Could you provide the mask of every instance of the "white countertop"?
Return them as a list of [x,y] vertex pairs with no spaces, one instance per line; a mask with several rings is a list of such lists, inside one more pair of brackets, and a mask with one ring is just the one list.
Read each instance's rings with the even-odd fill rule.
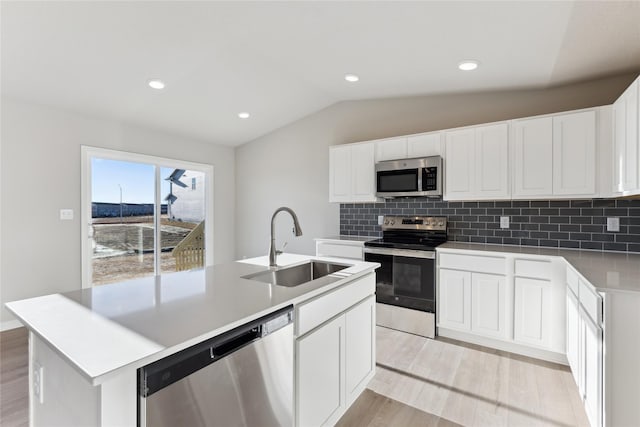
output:
[[622,291],[627,292],[640,292],[640,254],[608,252],[567,249],[560,249],[535,247],[472,243],[448,242],[439,246],[436,250],[441,251],[449,249],[482,252],[497,252],[504,253],[562,257],[582,275],[600,292]]
[[158,278],[139,279],[60,294],[56,294],[7,303],[8,309],[28,328],[46,342],[93,384],[97,385],[127,369],[135,369],[286,306],[300,303],[344,284],[375,269],[379,264],[349,260],[290,254],[278,256],[278,265],[283,266],[314,259],[318,259],[352,265],[340,273],[350,273],[349,277],[339,278],[326,276],[297,287],[284,287],[242,278],[246,275],[266,270],[267,256],[213,266],[205,269],[168,274]]

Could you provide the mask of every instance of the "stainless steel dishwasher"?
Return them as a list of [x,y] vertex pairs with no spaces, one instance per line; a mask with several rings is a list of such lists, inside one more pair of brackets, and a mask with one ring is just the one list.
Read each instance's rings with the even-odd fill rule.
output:
[[293,307],[289,307],[280,310],[146,366],[138,370],[138,425],[142,427],[211,426],[293,426]]

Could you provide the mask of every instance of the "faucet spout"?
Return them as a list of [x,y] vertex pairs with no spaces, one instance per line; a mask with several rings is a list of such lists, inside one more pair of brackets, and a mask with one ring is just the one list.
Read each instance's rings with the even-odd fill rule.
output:
[[290,214],[293,220],[294,224],[294,232],[295,236],[300,236],[303,234],[297,216],[293,210],[287,207],[279,207],[274,213],[271,219],[271,239],[269,251],[269,267],[277,267],[276,258],[279,251],[276,250],[275,239],[275,220],[276,216],[279,212],[284,211]]

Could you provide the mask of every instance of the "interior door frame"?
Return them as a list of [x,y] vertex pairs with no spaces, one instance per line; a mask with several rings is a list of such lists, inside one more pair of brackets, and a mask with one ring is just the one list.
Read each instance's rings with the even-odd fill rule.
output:
[[[160,168],[165,167],[177,168],[196,171],[205,173],[205,267],[212,266],[214,262],[213,226],[214,222],[214,169],[213,165],[180,160],[124,151],[81,145],[81,152],[81,240],[82,288],[92,288],[92,250],[90,230],[92,216],[92,175],[91,158],[97,158],[129,162],[147,163],[155,166],[155,211],[161,204]],[[155,242],[154,277],[160,276],[160,258],[157,256],[160,252],[161,239],[160,216],[154,214]]]

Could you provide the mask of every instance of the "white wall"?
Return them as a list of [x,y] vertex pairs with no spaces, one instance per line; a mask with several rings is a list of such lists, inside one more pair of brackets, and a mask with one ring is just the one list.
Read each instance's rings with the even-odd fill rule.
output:
[[[5,302],[42,295],[81,289],[80,212],[81,144],[214,165],[214,255],[216,263],[231,261],[235,255],[234,216],[235,196],[234,187],[234,148],[219,146],[104,119],[98,119],[56,109],[2,99],[1,109],[0,184],[0,222],[1,238],[0,283],[1,321],[4,329],[12,318],[3,306]],[[75,213],[74,221],[59,221],[60,208],[72,208]]]
[[287,251],[313,254],[315,249],[313,238],[339,234],[339,204],[328,204],[328,147],[334,145],[443,129],[608,104],[612,103],[638,74],[633,73],[610,78],[544,90],[528,90],[411,97],[373,100],[342,102],[311,115],[242,146],[236,150],[236,215],[236,251],[238,258],[267,254],[269,239],[269,219],[274,210],[281,205],[289,206],[297,212],[304,232],[303,237],[295,238],[290,233],[290,219],[278,218],[277,242],[290,241]]

